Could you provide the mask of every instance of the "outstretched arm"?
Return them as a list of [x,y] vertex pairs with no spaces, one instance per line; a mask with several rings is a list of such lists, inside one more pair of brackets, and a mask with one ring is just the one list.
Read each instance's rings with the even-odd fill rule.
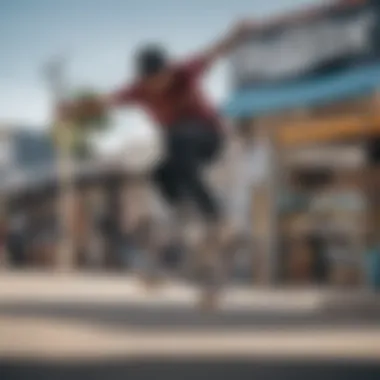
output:
[[103,101],[106,107],[110,108],[121,107],[135,103],[139,101],[141,97],[141,90],[139,85],[135,84],[134,85],[126,86],[120,88],[114,91],[103,97]]
[[219,40],[204,51],[203,55],[208,62],[212,63],[220,58],[222,58],[228,54],[238,45],[246,38],[250,35],[248,34],[253,31],[256,27],[256,23],[249,21],[243,21],[234,26],[230,31]]
[[184,68],[187,73],[194,76],[202,75],[213,64],[219,59],[227,55],[243,41],[248,37],[251,32],[257,28],[256,24],[251,21],[247,21],[243,22],[240,22],[225,35],[213,44],[191,59],[181,63],[181,67]]
[[113,108],[122,107],[135,102],[139,100],[139,88],[136,86],[126,86],[105,95],[97,95],[81,98],[76,100],[63,103],[58,106],[57,114],[57,118],[61,120],[69,120],[73,121],[78,120],[85,120],[100,114],[106,113],[109,109]]

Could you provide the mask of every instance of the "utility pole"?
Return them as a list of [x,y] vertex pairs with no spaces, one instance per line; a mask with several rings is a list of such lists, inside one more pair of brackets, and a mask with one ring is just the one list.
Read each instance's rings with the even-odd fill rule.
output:
[[[56,264],[59,270],[65,271],[72,270],[74,263],[73,219],[74,213],[75,190],[74,187],[74,165],[71,153],[71,143],[73,127],[69,122],[54,121],[53,128],[56,128],[57,134],[57,159],[58,181],[58,202],[57,209],[59,224],[59,245]],[[66,61],[65,57],[59,57],[48,62],[45,68],[45,75],[51,94],[51,99],[52,107],[55,107],[65,99],[67,93],[65,73],[66,65]]]

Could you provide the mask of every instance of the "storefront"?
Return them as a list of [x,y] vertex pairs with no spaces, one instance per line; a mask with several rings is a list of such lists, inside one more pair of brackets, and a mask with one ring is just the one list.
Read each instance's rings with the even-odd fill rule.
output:
[[[95,268],[112,269],[123,268],[120,250],[120,238],[128,234],[128,230],[146,209],[149,196],[144,193],[147,187],[144,173],[127,170],[122,164],[110,164],[98,161],[89,164],[77,165],[72,175],[72,183],[74,190],[74,207],[71,216],[70,231],[74,246],[72,269],[78,268],[87,269]],[[52,170],[36,178],[26,175],[17,177],[17,181],[2,183],[0,188],[4,209],[2,222],[6,223],[6,236],[11,245],[7,247],[9,265],[45,268],[58,267],[59,243],[62,235],[60,231],[61,216],[57,207],[60,197],[60,192],[57,170]]]
[[265,184],[253,192],[253,219],[255,240],[259,242],[266,262],[265,281],[272,283],[280,281],[303,283],[312,282],[348,285],[364,284],[363,261],[370,239],[376,232],[379,212],[375,194],[377,188],[377,155],[380,130],[380,112],[378,92],[380,88],[380,66],[379,11],[375,2],[340,1],[333,5],[281,18],[260,27],[235,53],[231,60],[235,90],[224,110],[236,123],[249,118],[255,137],[268,141],[268,171]]

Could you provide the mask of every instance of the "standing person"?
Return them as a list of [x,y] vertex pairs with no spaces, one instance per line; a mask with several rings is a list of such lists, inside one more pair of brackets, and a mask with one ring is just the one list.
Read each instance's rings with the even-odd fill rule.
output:
[[9,258],[10,262],[13,267],[19,268],[25,265],[26,259],[25,255],[26,253],[26,240],[27,226],[26,215],[21,212],[16,212],[10,219],[9,231],[7,237],[7,250],[9,253]]
[[[203,179],[202,170],[217,159],[223,144],[224,128],[219,114],[211,105],[201,91],[200,80],[216,61],[226,55],[244,39],[253,27],[247,23],[240,23],[226,36],[197,56],[181,62],[171,62],[164,49],[159,46],[146,46],[138,52],[136,60],[137,79],[131,84],[124,87],[99,100],[98,104],[82,104],[78,103],[64,107],[61,111],[61,117],[77,118],[85,115],[86,109],[100,108],[121,107],[133,104],[142,106],[162,130],[166,154],[164,159],[153,172],[153,180],[168,204],[172,206],[174,212],[180,214],[184,200],[191,200],[197,207],[208,227],[208,242],[217,241],[219,227],[222,219],[222,213],[216,198]],[[209,245],[208,249],[216,250]],[[182,223],[177,219],[177,224]]]
[[7,255],[6,242],[8,230],[8,228],[5,216],[0,212],[0,270],[2,267],[6,267],[7,263]]
[[229,240],[232,244],[228,246],[231,269],[240,263],[243,271],[248,272],[252,275],[253,249],[253,241],[252,237],[254,220],[253,219],[253,194],[256,186],[263,179],[261,178],[266,169],[267,153],[263,142],[261,138],[257,138],[257,131],[250,120],[238,123],[235,127],[234,134],[231,138],[231,156],[229,160],[232,166],[229,193],[227,203],[232,233],[233,238]]
[[241,238],[245,239],[247,235],[251,235],[252,227],[252,195],[256,171],[257,171],[257,148],[252,130],[253,129],[249,122],[245,122],[236,127],[237,134],[234,148],[233,163],[233,172],[232,185],[229,204],[230,208],[231,219],[234,229]]

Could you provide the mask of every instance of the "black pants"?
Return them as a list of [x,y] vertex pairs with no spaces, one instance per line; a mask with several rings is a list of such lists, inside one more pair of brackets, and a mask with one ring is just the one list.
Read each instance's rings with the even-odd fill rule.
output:
[[184,121],[168,128],[165,136],[166,152],[166,156],[163,162],[155,169],[154,180],[166,201],[175,208],[182,202],[187,199],[193,202],[206,220],[216,220],[220,215],[220,211],[217,200],[208,187],[203,179],[203,169],[214,161],[217,157],[221,149],[222,141],[222,134],[213,126],[203,122],[195,121]]

